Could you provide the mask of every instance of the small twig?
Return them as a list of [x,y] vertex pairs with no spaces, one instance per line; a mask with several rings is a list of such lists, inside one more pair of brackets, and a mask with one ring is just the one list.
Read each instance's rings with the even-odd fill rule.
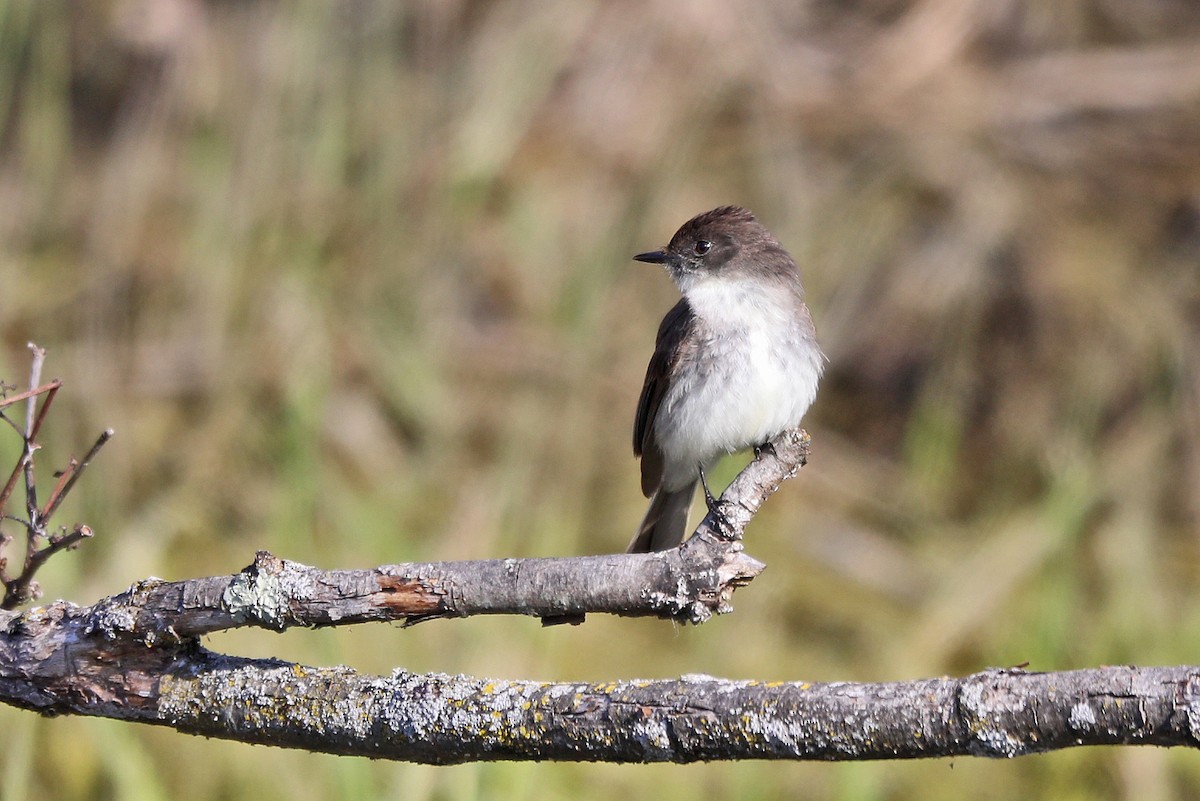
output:
[[0,399],[0,409],[6,408],[34,396],[46,393],[52,390],[56,390],[60,388],[62,383],[60,379],[56,379],[46,384],[26,391],[13,396]]
[[24,463],[23,455],[17,462],[9,478],[4,487],[0,492],[0,516],[7,516],[4,513],[8,501],[15,487],[16,482],[22,471]]
[[[14,539],[0,531],[0,582],[4,587],[0,608],[11,609],[41,595],[34,577],[42,565],[56,553],[74,548],[80,541],[92,536],[91,529],[79,523],[70,533],[55,535],[48,534],[49,522],[99,449],[114,435],[111,429],[105,430],[80,462],[71,457],[66,469],[59,474],[59,479],[44,506],[38,506],[34,454],[40,447],[37,441],[54,399],[62,384],[59,379],[40,385],[41,374],[45,358],[45,350],[29,342],[31,354],[29,389],[11,397],[0,398],[0,411],[22,401],[27,403],[23,428],[1,411],[0,418],[11,426],[23,440],[21,454],[0,493],[0,521],[7,519],[20,523],[26,530],[26,544],[21,573],[14,578],[8,572],[9,559],[4,552]],[[20,475],[24,476],[27,520],[5,512]],[[0,396],[14,388],[0,383]],[[37,397],[42,395],[46,396],[39,406]]]
[[6,582],[6,591],[4,599],[0,604],[0,609],[11,610],[40,596],[40,589],[34,578],[39,569],[56,553],[74,548],[83,540],[93,536],[92,530],[86,525],[78,524],[69,534],[50,538],[46,546],[35,551],[27,551],[25,563],[21,574],[14,579]]
[[55,475],[58,479],[54,488],[41,513],[44,520],[48,516],[48,512],[53,508],[57,508],[59,498],[62,496],[65,486],[78,468],[78,461],[71,455],[66,468]]
[[81,461],[76,461],[72,458],[67,467],[63,472],[58,483],[40,514],[42,520],[49,520],[56,511],[90,463],[100,450],[115,434],[114,429],[105,429]]
[[[39,347],[34,342],[30,342],[26,344],[32,354],[29,385],[31,390],[35,389],[39,383],[45,356],[45,350]],[[26,415],[26,439],[32,438],[36,408],[36,402],[31,396]]]
[[[27,399],[26,418],[22,463],[25,481],[27,514],[31,525],[27,530],[28,546],[27,554],[35,548],[37,539],[44,534],[43,522],[39,518],[39,506],[37,502],[36,481],[33,456],[38,447],[36,439],[54,396],[57,392],[57,388],[48,392],[39,414],[36,394]],[[28,348],[32,352],[29,385],[31,390],[36,389],[40,382],[46,351],[30,341]]]
[[[27,459],[32,460],[31,442],[39,431],[47,411],[54,397],[61,385],[61,380],[56,379],[44,385],[32,388],[17,395],[0,400],[0,409],[28,399],[31,405],[35,403],[36,396],[47,393],[47,398],[41,409],[41,413],[35,419],[31,419],[31,410],[27,408],[27,419],[26,428],[23,432],[11,419],[4,415],[0,415],[7,422],[25,439],[25,445],[22,455],[0,494],[0,516],[2,516],[13,491],[18,477],[27,466]],[[31,384],[36,383],[38,375],[34,374]],[[40,374],[40,363],[35,368]],[[0,543],[1,550],[4,543]]]
[[[61,386],[61,381],[55,381],[50,384],[46,393],[46,397],[38,411],[34,421],[30,439],[35,441],[40,432],[41,428],[49,409]],[[30,402],[31,405],[37,402],[31,397]]]
[[0,419],[10,427],[19,435],[24,435],[21,427],[0,410]]

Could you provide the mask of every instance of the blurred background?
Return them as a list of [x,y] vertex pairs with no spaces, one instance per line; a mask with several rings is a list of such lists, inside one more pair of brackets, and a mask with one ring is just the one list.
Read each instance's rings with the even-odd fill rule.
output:
[[[110,425],[118,431],[59,519],[90,523],[97,537],[41,573],[46,596],[88,603],[151,574],[171,579],[236,572],[260,549],[330,569],[408,561],[613,552],[624,548],[644,509],[629,429],[658,320],[678,296],[665,275],[629,258],[664,243],[688,216],[728,202],[749,206],[798,258],[830,365],[807,426],[814,440],[812,463],[769,502],[749,531],[748,549],[770,568],[735,600],[736,612],[698,628],[594,616],[584,626],[543,629],[532,619],[489,619],[290,633],[237,632],[208,640],[211,649],[385,673],[394,668],[548,680],[620,679],[697,673],[776,680],[897,680],[1020,664],[1051,671],[1111,663],[1194,664],[1200,660],[1200,10],[1191,0],[804,0],[800,2],[225,2],[193,0],[0,1],[0,375],[12,385],[28,380],[28,340],[49,349],[46,376],[66,381],[42,439],[44,476]],[[1200,798],[1195,753],[1127,748],[1080,750],[1006,762],[642,766],[482,764],[438,769],[242,746],[108,721],[41,718],[0,708],[2,799],[581,798],[727,799]],[[5,465],[17,454],[11,435],[0,443]]]

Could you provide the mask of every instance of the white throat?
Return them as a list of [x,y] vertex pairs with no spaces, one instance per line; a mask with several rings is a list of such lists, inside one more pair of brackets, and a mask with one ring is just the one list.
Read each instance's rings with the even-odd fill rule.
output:
[[786,286],[773,282],[742,277],[710,277],[698,278],[693,275],[684,275],[678,285],[693,311],[708,327],[720,331],[743,329],[750,333],[779,331],[781,336],[786,336],[787,330],[796,326],[796,297]]

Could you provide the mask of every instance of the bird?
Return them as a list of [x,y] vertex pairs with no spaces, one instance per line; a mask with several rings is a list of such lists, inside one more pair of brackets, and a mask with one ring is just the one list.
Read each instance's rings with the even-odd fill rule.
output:
[[722,455],[762,445],[784,431],[798,426],[814,401],[826,360],[819,345],[795,260],[750,211],[738,206],[723,206],[693,217],[679,228],[664,249],[634,255],[634,260],[663,266],[683,297],[662,319],[637,406],[633,430],[633,451],[640,461],[642,491],[651,503],[627,549],[630,554],[666,550],[681,545],[687,531],[688,516],[698,481],[704,483],[706,499],[713,504],[704,475]]

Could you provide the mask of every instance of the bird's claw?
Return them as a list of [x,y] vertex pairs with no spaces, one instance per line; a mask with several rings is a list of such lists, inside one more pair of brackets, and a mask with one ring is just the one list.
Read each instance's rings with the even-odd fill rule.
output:
[[713,495],[709,487],[702,464],[698,468],[699,476],[703,489],[707,510],[711,513],[716,511],[717,500]]
[[715,498],[710,489],[702,466],[699,466],[699,476],[703,490],[708,513],[711,517],[716,527],[716,531],[726,537],[732,529],[730,522],[722,509],[719,499]]
[[760,459],[764,452],[768,452],[773,455],[777,455],[773,444],[769,441],[763,443],[754,445],[753,448],[755,459]]

